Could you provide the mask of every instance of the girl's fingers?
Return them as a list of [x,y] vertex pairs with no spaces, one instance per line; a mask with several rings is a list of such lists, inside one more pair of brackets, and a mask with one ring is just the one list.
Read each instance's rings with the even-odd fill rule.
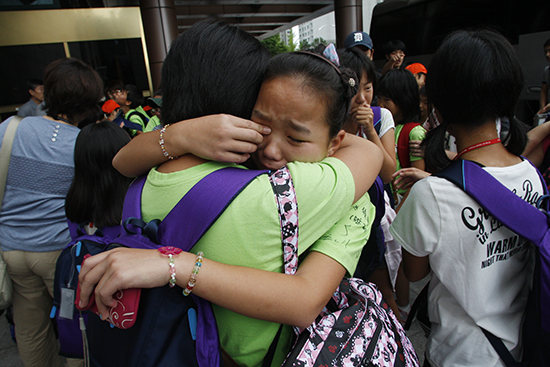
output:
[[91,294],[93,293],[96,286],[106,270],[104,260],[107,255],[107,251],[92,257],[88,258],[83,262],[79,276],[80,298],[79,307],[85,307],[89,302]]
[[267,126],[256,123],[250,120],[240,119],[244,124],[240,126],[246,129],[252,130],[264,135],[271,133],[271,129]]

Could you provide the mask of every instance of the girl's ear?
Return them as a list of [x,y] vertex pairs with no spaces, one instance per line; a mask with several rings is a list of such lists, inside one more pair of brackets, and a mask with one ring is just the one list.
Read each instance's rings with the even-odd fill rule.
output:
[[327,152],[327,156],[332,156],[339,148],[341,143],[344,138],[346,133],[344,130],[340,130],[337,135],[333,138],[331,140],[329,143],[328,151]]

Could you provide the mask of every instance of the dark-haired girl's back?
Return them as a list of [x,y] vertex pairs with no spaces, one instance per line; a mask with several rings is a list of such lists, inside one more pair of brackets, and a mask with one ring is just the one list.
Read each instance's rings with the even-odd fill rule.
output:
[[[520,332],[534,265],[532,244],[501,224],[459,187],[442,178],[431,176],[415,184],[391,228],[392,234],[403,246],[405,272],[411,281],[416,281],[431,273],[428,311],[432,327],[426,350],[427,359],[433,366],[505,366],[481,330],[480,326],[501,339],[515,358],[519,359],[522,349]],[[536,169],[519,155],[525,145],[525,135],[520,122],[513,118],[514,108],[522,89],[521,67],[512,47],[504,37],[490,31],[458,31],[444,41],[432,60],[426,86],[428,95],[441,117],[441,125],[430,132],[426,140],[426,163],[433,167],[443,168],[451,162],[444,153],[445,132],[449,131],[455,136],[459,153],[457,158],[475,162],[505,186],[530,204],[543,193],[542,184]],[[510,119],[510,139],[507,145],[502,144],[497,135],[496,120],[504,116]]]

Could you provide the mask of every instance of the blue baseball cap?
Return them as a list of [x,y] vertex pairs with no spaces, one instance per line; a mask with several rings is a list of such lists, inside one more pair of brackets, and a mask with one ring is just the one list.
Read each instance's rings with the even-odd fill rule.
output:
[[356,31],[349,34],[346,38],[344,42],[344,46],[347,50],[348,49],[352,47],[362,45],[372,50],[373,48],[373,44],[371,39],[369,35],[365,32],[360,31]]

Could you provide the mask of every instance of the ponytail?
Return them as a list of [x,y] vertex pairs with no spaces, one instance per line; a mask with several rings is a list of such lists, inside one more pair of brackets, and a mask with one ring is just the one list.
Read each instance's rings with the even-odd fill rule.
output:
[[528,141],[527,133],[528,129],[527,125],[515,117],[513,117],[509,119],[510,121],[510,129],[508,135],[502,140],[507,150],[511,153],[518,156],[522,155],[523,152]]
[[448,125],[443,122],[434,129],[428,132],[425,139],[423,140],[422,145],[424,148],[424,159],[427,172],[437,172],[448,166],[451,162],[446,153],[445,148],[445,136]]

